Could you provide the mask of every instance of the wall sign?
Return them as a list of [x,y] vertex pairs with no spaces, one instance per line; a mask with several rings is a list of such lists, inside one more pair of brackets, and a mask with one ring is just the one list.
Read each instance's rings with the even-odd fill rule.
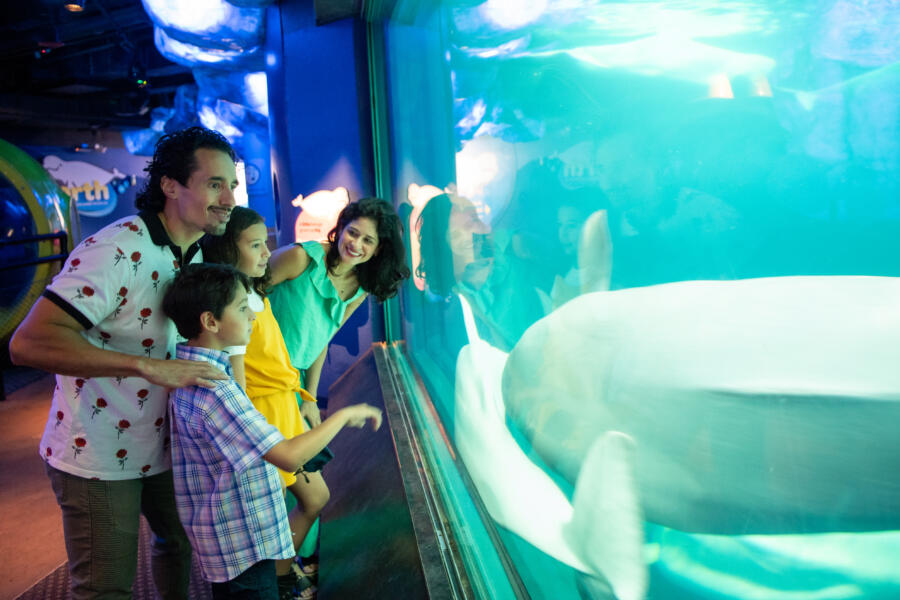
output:
[[43,160],[43,166],[75,203],[79,214],[83,216],[98,217],[106,216],[114,211],[120,198],[136,181],[136,176],[123,174],[115,166],[111,171],[83,161],[68,161],[54,155],[46,155]]

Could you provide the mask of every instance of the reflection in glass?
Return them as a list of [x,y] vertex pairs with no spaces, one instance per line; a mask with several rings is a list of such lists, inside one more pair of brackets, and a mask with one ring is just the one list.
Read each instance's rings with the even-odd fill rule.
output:
[[888,558],[900,550],[896,436],[890,432],[900,391],[896,368],[900,194],[900,13],[891,2],[813,1],[525,2],[447,0],[439,8],[387,26],[397,189],[430,189],[411,203],[411,243],[420,242],[420,287],[408,286],[403,313],[411,354],[432,390],[440,416],[502,538],[502,547],[533,597],[693,599],[891,598],[900,596],[900,577]]

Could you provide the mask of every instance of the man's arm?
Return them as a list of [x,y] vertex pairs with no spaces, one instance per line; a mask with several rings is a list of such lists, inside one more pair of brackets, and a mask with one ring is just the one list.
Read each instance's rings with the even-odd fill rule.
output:
[[178,360],[162,360],[101,349],[93,345],[82,336],[83,326],[73,317],[46,298],[40,297],[15,332],[9,345],[11,359],[14,364],[30,366],[53,373],[72,376],[93,377],[137,376],[164,387],[175,388],[193,385],[214,387],[213,380],[227,378],[226,374],[205,362]]
[[263,456],[270,463],[281,469],[292,473],[297,471],[327,445],[340,431],[345,426],[360,428],[364,426],[367,420],[371,419],[374,431],[380,427],[382,420],[381,410],[366,404],[357,404],[339,410],[327,419],[319,426],[293,438],[281,441]]

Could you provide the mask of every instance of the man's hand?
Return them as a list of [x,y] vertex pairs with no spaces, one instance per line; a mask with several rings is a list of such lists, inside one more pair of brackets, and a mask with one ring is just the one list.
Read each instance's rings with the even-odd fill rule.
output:
[[321,422],[321,414],[316,402],[304,400],[300,406],[300,412],[312,428],[317,427]]
[[381,410],[367,404],[357,404],[345,408],[347,416],[347,425],[351,427],[361,428],[365,425],[366,421],[371,419],[373,430],[378,430],[382,422],[382,414]]
[[227,380],[229,375],[207,362],[177,359],[173,360],[143,359],[138,366],[141,376],[153,384],[172,389],[195,385],[211,389],[215,387],[215,380]]

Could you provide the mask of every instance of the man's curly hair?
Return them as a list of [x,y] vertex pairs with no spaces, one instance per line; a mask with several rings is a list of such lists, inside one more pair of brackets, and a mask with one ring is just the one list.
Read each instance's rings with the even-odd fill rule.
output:
[[135,202],[137,209],[158,212],[164,210],[166,197],[161,188],[161,182],[163,175],[173,179],[182,185],[186,185],[190,176],[197,167],[195,153],[196,149],[203,148],[221,151],[229,155],[232,160],[236,160],[235,152],[226,138],[218,132],[203,127],[195,126],[165,135],[157,141],[152,160],[144,170],[149,176],[148,181],[137,197]]

